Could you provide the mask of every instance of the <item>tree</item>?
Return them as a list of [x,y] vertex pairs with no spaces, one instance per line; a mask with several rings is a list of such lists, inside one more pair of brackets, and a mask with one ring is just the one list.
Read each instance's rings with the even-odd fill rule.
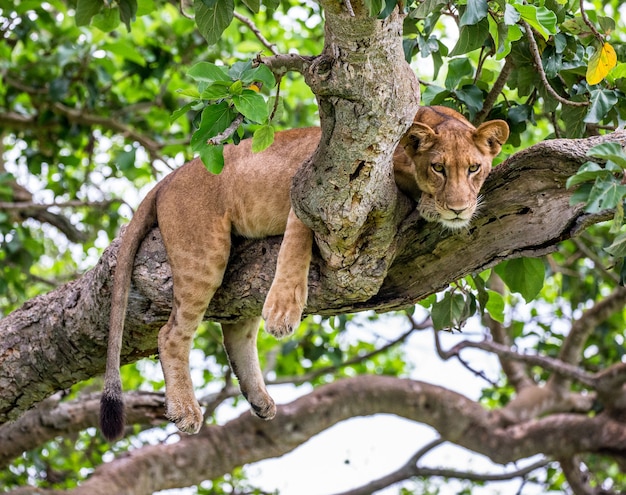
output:
[[[417,449],[402,469],[351,493],[366,493],[409,478],[426,486],[438,477],[481,482],[508,477],[575,494],[610,493],[626,489],[625,462],[623,331],[625,317],[623,207],[626,133],[613,132],[623,113],[624,64],[614,64],[623,26],[616,25],[617,1],[605,6],[606,18],[584,4],[551,1],[528,5],[514,1],[425,2],[407,5],[408,15],[400,14],[395,2],[322,2],[303,6],[274,2],[196,2],[193,7],[163,2],[56,2],[2,2],[1,99],[0,223],[2,227],[0,296],[7,315],[0,321],[0,461],[6,468],[0,479],[11,492],[143,493],[215,480],[198,494],[248,490],[239,466],[289,451],[339,421],[361,415],[390,413],[432,426],[441,438]],[[144,364],[125,368],[126,389],[150,390],[128,393],[129,423],[138,425],[113,449],[120,458],[102,465],[109,449],[96,433],[98,377],[104,366],[110,286],[118,242],[101,251],[119,228],[125,188],[141,187],[183,161],[190,147],[202,155],[217,151],[205,143],[225,132],[232,141],[253,133],[260,147],[278,127],[309,125],[314,117],[314,102],[304,83],[316,96],[324,144],[295,180],[294,200],[300,216],[315,229],[318,249],[310,278],[309,315],[293,338],[284,342],[263,338],[259,347],[272,382],[311,383],[316,390],[281,408],[276,419],[265,424],[246,414],[220,425],[213,413],[222,402],[237,397],[214,323],[201,327],[195,345],[211,357],[201,381],[224,384],[203,400],[209,425],[198,435],[170,444],[147,445],[164,435],[162,384],[147,377]],[[406,63],[418,55],[432,59],[433,82],[422,82],[422,103],[454,105],[477,123],[489,118],[506,118],[513,130],[505,161],[496,168],[485,187],[482,211],[466,232],[446,232],[421,220],[390,182],[390,154],[417,107],[418,86]],[[156,228],[144,242],[136,262],[123,354],[126,364],[156,353],[156,333],[169,314],[171,291],[166,257]],[[424,381],[412,380],[401,346],[412,334],[424,329],[434,332],[439,357],[467,364],[463,350],[471,347],[498,356],[503,373],[485,384],[480,398],[471,398]],[[237,242],[224,285],[206,313],[209,320],[228,321],[259,312],[270,282],[280,238]],[[542,459],[494,476],[423,466],[422,457],[444,442],[457,444],[503,465],[540,454]],[[409,328],[389,342],[349,340],[354,327],[378,316],[347,316],[364,310],[396,311]],[[229,119],[212,120],[216,92],[199,62],[226,62],[228,86],[217,98]],[[281,79],[282,101],[269,94],[272,79],[246,80],[253,64],[234,60],[249,58],[261,48],[273,54],[254,58]],[[473,339],[461,332],[452,348],[443,348],[438,331],[463,328],[469,318],[485,338]],[[266,92],[268,107],[251,112],[236,101],[247,84],[247,94]],[[458,39],[451,51],[445,45],[458,25]],[[353,204],[351,209],[321,206]]]

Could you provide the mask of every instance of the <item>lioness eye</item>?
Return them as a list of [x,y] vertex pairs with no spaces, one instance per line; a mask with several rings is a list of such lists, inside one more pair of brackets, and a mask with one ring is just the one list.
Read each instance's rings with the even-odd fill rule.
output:
[[478,171],[480,168],[480,164],[474,164],[469,166],[468,170],[470,173],[474,173]]
[[432,168],[436,173],[443,174],[445,170],[445,167],[440,163],[432,163],[431,166]]

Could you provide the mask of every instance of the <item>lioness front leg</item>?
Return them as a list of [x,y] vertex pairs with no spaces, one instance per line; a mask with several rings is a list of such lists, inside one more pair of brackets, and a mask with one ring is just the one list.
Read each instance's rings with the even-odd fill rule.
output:
[[250,404],[253,411],[260,419],[270,420],[276,415],[276,405],[266,389],[258,357],[257,344],[257,336],[260,322],[260,318],[252,318],[233,324],[222,323],[223,343],[228,356],[231,368],[239,380],[241,392]]
[[311,257],[313,235],[311,230],[302,223],[291,208],[289,214],[286,229],[278,256],[276,272],[271,286],[265,301],[262,314],[266,322],[265,328],[271,334],[278,338],[291,334],[301,321],[302,313],[306,303],[308,290],[308,275]]

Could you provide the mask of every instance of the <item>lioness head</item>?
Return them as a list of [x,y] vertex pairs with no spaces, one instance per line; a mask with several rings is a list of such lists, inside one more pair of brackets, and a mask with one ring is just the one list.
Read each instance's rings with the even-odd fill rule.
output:
[[457,112],[446,107],[433,106],[420,108],[410,129],[400,142],[408,156],[414,163],[415,180],[421,192],[418,207],[420,213],[427,221],[437,221],[449,228],[458,229],[467,226],[475,213],[479,202],[479,191],[491,170],[492,160],[500,151],[509,134],[508,124],[501,120],[489,121],[476,128]]

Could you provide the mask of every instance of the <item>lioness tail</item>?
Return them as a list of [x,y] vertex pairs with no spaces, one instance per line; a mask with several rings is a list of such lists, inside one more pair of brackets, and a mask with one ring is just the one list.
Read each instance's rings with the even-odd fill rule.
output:
[[109,441],[114,441],[122,436],[125,423],[120,367],[120,356],[122,344],[124,325],[132,272],[136,253],[142,240],[156,222],[156,203],[157,185],[146,197],[141,203],[123,235],[117,257],[117,263],[111,295],[111,308],[109,326],[109,334],[105,377],[100,407],[100,426],[103,436]]

